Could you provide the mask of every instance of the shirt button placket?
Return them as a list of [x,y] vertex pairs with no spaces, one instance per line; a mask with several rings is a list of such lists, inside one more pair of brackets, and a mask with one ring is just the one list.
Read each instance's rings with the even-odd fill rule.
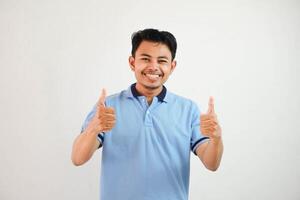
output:
[[142,97],[143,106],[144,104],[145,114],[145,122],[144,120],[145,125],[149,127],[150,126],[152,126],[152,119],[150,110],[150,106],[148,105],[148,101],[147,103],[145,96],[143,99]]
[[152,126],[152,121],[151,112],[149,111],[149,107],[146,111],[145,118],[145,125],[148,126]]

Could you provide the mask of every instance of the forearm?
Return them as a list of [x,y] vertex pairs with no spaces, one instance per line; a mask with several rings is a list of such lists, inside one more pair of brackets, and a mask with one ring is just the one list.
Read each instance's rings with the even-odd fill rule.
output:
[[72,153],[72,161],[74,165],[78,166],[83,164],[89,160],[92,156],[95,151],[98,147],[100,142],[98,141],[96,132],[88,131],[84,131],[84,132],[79,135],[78,135],[73,144]]
[[205,149],[203,156],[203,162],[206,167],[207,168],[212,171],[216,171],[218,168],[220,164],[223,152],[223,145],[222,138],[217,138],[219,139],[210,139]]

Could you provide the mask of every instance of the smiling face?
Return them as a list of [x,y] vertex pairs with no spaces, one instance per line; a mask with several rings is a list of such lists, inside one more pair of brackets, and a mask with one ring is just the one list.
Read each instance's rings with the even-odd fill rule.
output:
[[172,60],[171,53],[169,49],[165,44],[154,42],[146,41],[142,41],[135,53],[135,57],[131,56],[129,58],[129,63],[132,71],[134,71],[137,82],[136,87],[138,91],[142,94],[153,93],[157,93],[156,95],[162,90],[162,86],[167,80],[169,76],[176,67],[176,61]]

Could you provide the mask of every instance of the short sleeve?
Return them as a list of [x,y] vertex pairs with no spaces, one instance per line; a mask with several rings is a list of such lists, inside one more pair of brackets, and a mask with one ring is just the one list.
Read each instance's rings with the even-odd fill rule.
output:
[[203,136],[200,130],[200,111],[198,107],[195,103],[192,103],[192,122],[191,127],[192,125],[192,129],[191,144],[190,142],[191,147],[191,151],[196,155],[196,150],[200,145],[209,140],[209,137]]
[[[90,122],[94,116],[96,112],[96,104],[93,108],[88,114],[81,128],[81,133],[84,132]],[[99,147],[97,148],[100,148],[104,141],[104,133],[99,133],[97,136],[97,138],[100,143]]]

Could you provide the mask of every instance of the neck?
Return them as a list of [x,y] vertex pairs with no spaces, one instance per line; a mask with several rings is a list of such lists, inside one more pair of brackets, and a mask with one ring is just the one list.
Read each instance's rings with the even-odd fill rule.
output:
[[154,97],[158,95],[162,91],[163,87],[164,86],[160,86],[157,88],[148,88],[137,83],[136,86],[136,90],[142,95],[146,97],[149,105],[150,105]]

